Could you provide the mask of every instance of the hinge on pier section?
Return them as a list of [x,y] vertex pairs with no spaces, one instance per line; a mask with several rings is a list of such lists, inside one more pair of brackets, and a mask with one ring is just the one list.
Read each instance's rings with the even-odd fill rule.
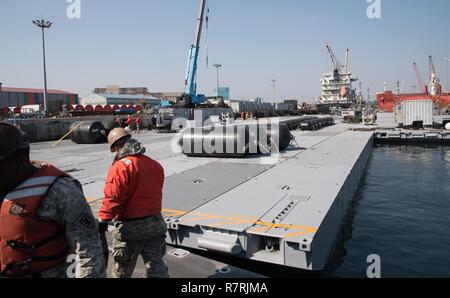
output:
[[286,207],[277,215],[273,221],[273,223],[281,223],[296,206],[300,203],[304,203],[308,202],[311,196],[299,195],[291,195],[288,199],[288,201]]
[[311,252],[312,248],[312,240],[310,239],[305,238],[300,241],[302,242],[291,242],[287,241],[286,243],[287,245],[295,250],[303,251],[307,252]]
[[169,218],[165,218],[165,220],[167,227],[168,230],[179,230],[179,219],[170,218],[169,216]]

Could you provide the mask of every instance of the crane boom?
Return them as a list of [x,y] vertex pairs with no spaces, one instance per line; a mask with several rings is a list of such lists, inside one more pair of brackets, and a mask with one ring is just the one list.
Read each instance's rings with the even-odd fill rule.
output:
[[349,68],[349,58],[350,50],[348,49],[346,50],[345,63],[345,72],[347,75]]
[[432,57],[430,54],[429,59],[429,67],[431,76],[436,73]]
[[192,104],[198,104],[203,102],[206,100],[206,96],[197,94],[197,81],[196,83],[197,72],[198,60],[203,22],[205,16],[206,0],[200,0],[200,7],[199,14],[197,19],[195,36],[194,38],[194,42],[191,46],[189,52],[187,68],[185,82],[186,87],[184,96],[183,97],[187,103]]
[[416,62],[413,63],[413,64],[417,79],[422,92],[425,94],[427,93],[427,91],[420,74],[420,72],[419,70]]
[[335,72],[337,69],[340,73],[341,67],[340,62],[338,60],[332,49],[327,42],[326,46],[330,56],[333,64],[334,66]]
[[440,81],[436,72],[432,57],[430,54],[429,58],[430,78],[430,83],[429,87],[430,93],[432,96],[435,96],[440,94],[442,90],[442,85],[441,87]]
[[202,31],[203,23],[205,12],[206,4],[206,0],[200,0],[200,9],[198,19],[197,17],[196,32],[194,42],[194,46],[198,48],[200,47],[201,35]]
[[438,84],[440,80],[439,79],[436,72],[433,60],[431,54],[429,57],[430,79],[430,80],[432,84]]

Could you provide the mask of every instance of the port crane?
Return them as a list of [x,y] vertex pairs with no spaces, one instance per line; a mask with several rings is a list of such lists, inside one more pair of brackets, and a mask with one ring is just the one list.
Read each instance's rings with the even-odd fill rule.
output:
[[345,73],[347,74],[349,70],[349,58],[350,50],[348,49],[346,50],[345,61]]
[[433,61],[431,54],[429,57],[429,64],[430,80],[430,84],[429,88],[430,92],[430,95],[435,96],[440,94],[441,92],[442,87],[441,86],[440,81],[437,75]]
[[189,106],[195,106],[202,103],[206,101],[206,96],[202,94],[197,94],[197,74],[198,60],[200,48],[201,36],[203,25],[205,18],[205,14],[206,4],[207,0],[200,0],[200,7],[199,14],[197,19],[195,36],[194,43],[190,46],[188,60],[186,75],[185,80],[185,93],[181,96],[180,101]]
[[333,51],[329,44],[327,42],[326,47],[328,51],[334,67],[334,73],[336,77],[341,71],[341,65],[339,61]]
[[413,66],[415,71],[419,86],[420,86],[422,93],[427,94],[427,91],[425,86],[421,77],[421,75],[416,62],[413,62]]

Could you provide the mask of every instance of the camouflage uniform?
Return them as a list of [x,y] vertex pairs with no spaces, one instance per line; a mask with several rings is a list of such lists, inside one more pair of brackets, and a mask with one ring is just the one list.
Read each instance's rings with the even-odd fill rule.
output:
[[119,221],[115,222],[115,228],[113,234],[113,256],[114,264],[112,272],[113,278],[130,278],[135,268],[138,256],[141,255],[144,261],[148,278],[167,278],[169,277],[167,268],[163,258],[166,251],[165,235],[167,231],[167,226],[161,214],[143,219],[125,222]]
[[104,262],[103,253],[98,233],[98,224],[92,213],[92,211],[83,194],[80,183],[76,179],[63,177],[59,179],[50,189],[37,210],[37,215],[44,220],[49,220],[57,222],[64,226],[67,240],[72,250],[71,253],[77,255],[76,264],[72,271],[69,263],[65,265],[42,272],[40,276],[44,278],[65,278],[69,277],[82,278],[106,278],[106,270]]

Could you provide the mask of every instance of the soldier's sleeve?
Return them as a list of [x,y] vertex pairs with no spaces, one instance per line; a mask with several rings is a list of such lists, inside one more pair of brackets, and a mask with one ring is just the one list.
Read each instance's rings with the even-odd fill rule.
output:
[[92,211],[81,190],[81,186],[77,180],[70,178],[60,178],[52,187],[47,194],[45,200],[41,205],[38,211],[39,215],[58,222],[64,226],[65,231],[68,242],[76,256],[75,278],[101,278],[106,277],[106,270],[104,261],[102,248],[98,233],[98,224],[92,213]]

